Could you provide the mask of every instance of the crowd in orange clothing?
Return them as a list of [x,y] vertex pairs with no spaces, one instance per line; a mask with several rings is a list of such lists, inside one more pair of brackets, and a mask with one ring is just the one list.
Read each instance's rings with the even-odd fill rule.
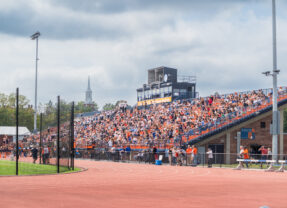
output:
[[97,146],[105,145],[109,147],[116,146],[120,147],[130,144],[151,146],[156,145],[164,148],[168,144],[178,144],[180,141],[185,142],[194,135],[201,135],[203,131],[210,128],[219,125],[227,120],[231,120],[239,116],[243,116],[245,113],[262,105],[271,102],[272,95],[272,91],[257,90],[244,93],[236,93],[225,95],[214,95],[209,97],[197,99],[176,101],[169,103],[158,104],[139,108],[135,107],[131,109],[118,109],[114,111],[108,111],[97,114],[91,117],[85,117],[78,119],[75,123],[75,137],[77,145],[93,145]]
[[[249,111],[271,104],[272,90],[260,90],[243,93],[234,93],[226,95],[220,95],[216,94],[208,97],[190,100],[180,100],[169,103],[158,104],[147,106],[140,108],[136,107],[128,109],[126,108],[121,108],[111,111],[104,111],[89,117],[83,117],[75,119],[75,148],[88,147],[106,147],[108,148],[129,146],[150,147],[157,146],[158,148],[167,149],[173,146],[180,146],[180,144],[200,135],[210,129],[215,128],[228,120],[244,116]],[[54,146],[56,135],[56,128],[50,128],[49,130],[45,130],[42,135],[43,140],[43,144],[52,144],[48,146]],[[20,144],[25,148],[34,143],[39,144],[39,135],[33,135]],[[279,88],[279,94],[284,94],[287,88]],[[67,136],[69,132],[61,133]],[[67,130],[69,128],[62,128]]]

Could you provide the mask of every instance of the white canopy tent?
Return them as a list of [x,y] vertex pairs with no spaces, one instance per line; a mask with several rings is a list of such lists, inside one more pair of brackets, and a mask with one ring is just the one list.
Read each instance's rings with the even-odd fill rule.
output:
[[[0,136],[12,136],[13,138],[14,141],[16,137],[16,127],[14,126],[0,126]],[[31,134],[31,133],[28,129],[27,127],[19,127],[18,130],[19,139],[21,140],[26,136],[32,135]]]

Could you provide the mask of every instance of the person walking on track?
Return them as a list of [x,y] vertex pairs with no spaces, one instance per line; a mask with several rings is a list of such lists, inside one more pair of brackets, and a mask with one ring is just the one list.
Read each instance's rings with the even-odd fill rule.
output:
[[31,151],[33,159],[33,163],[35,163],[38,157],[38,149],[34,146],[32,150]]

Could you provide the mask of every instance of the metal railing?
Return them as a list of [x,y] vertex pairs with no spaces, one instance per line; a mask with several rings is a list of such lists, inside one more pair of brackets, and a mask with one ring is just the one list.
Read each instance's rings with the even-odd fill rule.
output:
[[[210,154],[203,153],[199,153],[195,155],[186,153],[161,151],[156,153],[151,150],[139,151],[129,151],[129,152],[117,150],[113,151],[108,151],[99,147],[98,149],[86,150],[76,150],[75,158],[88,159],[99,161],[105,161],[120,162],[131,163],[154,164],[158,164],[180,166],[185,166],[214,167],[229,168],[233,168],[237,167],[238,163],[237,159],[244,158],[237,154],[213,153],[211,157]],[[247,158],[251,161],[243,163],[249,168],[260,169],[267,169],[269,164],[268,165],[268,160],[271,160],[272,155],[253,154],[249,154]],[[278,159],[287,161],[287,155],[278,155]],[[279,164],[276,165],[279,167]]]

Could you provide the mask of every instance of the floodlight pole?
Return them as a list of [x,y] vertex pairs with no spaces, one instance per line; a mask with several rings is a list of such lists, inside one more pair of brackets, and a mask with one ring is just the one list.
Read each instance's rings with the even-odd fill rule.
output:
[[37,81],[38,77],[38,59],[39,61],[38,54],[38,39],[40,35],[40,34],[41,33],[37,32],[31,36],[31,39],[34,40],[36,39],[36,63],[35,80],[35,98],[34,115],[34,133],[38,132],[37,131],[37,85],[38,79]]
[[272,73],[273,81],[273,111],[272,122],[273,126],[272,137],[272,159],[277,161],[278,157],[277,158],[278,150],[278,132],[279,134],[278,125],[278,113],[277,92],[278,94],[277,85],[277,76],[278,72],[277,65],[277,57],[276,38],[276,9],[275,0],[272,0],[272,18],[273,38],[273,75]]

